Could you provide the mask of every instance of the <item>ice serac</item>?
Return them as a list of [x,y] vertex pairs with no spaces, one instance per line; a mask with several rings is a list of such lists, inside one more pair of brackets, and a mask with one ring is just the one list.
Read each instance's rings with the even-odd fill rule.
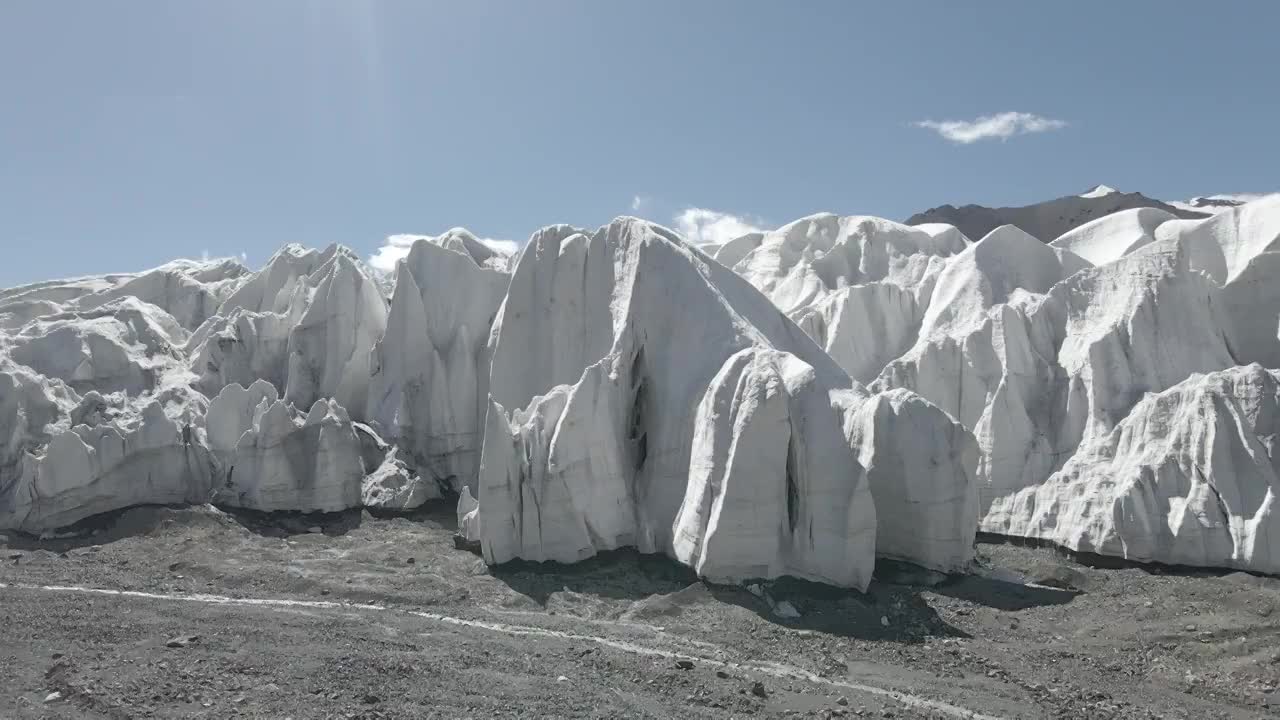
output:
[[95,390],[105,393],[122,391],[134,396],[154,390],[175,374],[186,374],[181,349],[188,335],[172,317],[157,307],[128,296],[90,310],[58,312],[32,321],[7,338],[0,338],[0,349],[13,360],[47,377],[59,379],[80,392]]
[[[755,247],[731,267],[789,314],[813,304],[842,287],[885,281],[913,291],[920,287],[927,296],[930,277],[940,270],[945,258],[962,251],[968,245],[963,235],[944,226],[931,226],[925,231],[871,216],[839,216],[827,213],[806,217],[762,235]],[[723,248],[717,254],[718,259],[726,254]]]
[[481,534],[479,524],[479,505],[465,485],[459,495],[457,507],[457,515],[458,536],[465,542],[471,544],[481,544]]
[[730,240],[718,246],[705,245],[700,247],[723,265],[730,268],[734,267],[744,258],[763,243],[766,234],[759,232],[753,232]]
[[973,474],[978,458],[978,447],[971,433],[916,394],[898,389],[876,395],[864,403],[849,419],[856,429],[850,434],[859,440],[859,463],[866,468],[869,486],[879,518],[875,554],[885,558],[905,561],[948,572],[964,571],[973,559],[973,540],[978,527],[979,509]]
[[[146,503],[208,502],[214,491],[229,504],[273,510],[327,510],[358,506],[368,452],[336,398],[356,399],[363,414],[370,348],[382,333],[386,306],[353,253],[336,245],[320,253],[291,246],[280,252],[262,272],[251,275],[236,262],[177,261],[145,273],[42,283],[0,292],[4,318],[0,344],[0,526],[35,532],[53,529],[105,511]],[[305,421],[278,397],[277,386],[301,396],[318,395]],[[383,456],[367,461],[378,468]],[[410,491],[401,504],[415,501]]]
[[1207,274],[1222,290],[1220,295],[1232,352],[1240,364],[1257,362],[1267,367],[1280,367],[1280,340],[1276,337],[1280,322],[1280,283],[1275,282],[1276,272],[1280,271],[1280,194],[1274,194],[1226,210],[1206,220],[1170,222],[1156,230],[1159,239],[1181,245],[1190,258],[1190,269]]
[[[903,387],[918,393],[977,434],[987,459],[1000,435],[983,434],[992,403],[1009,404],[1010,431],[1026,435],[1022,439],[1030,443],[1036,435],[1021,397],[1025,392],[1039,394],[1038,386],[1052,378],[1052,368],[1045,358],[1054,356],[1053,324],[1036,312],[1044,294],[1066,274],[1057,253],[1013,226],[999,228],[952,259],[937,280],[923,318],[918,339],[908,351],[885,367],[872,387],[880,391]],[[979,487],[986,493],[990,491],[991,478],[980,475]]]
[[345,253],[339,252],[321,268],[322,277],[297,325],[290,329],[288,344],[288,378],[283,397],[299,407],[308,407],[323,399],[332,399],[345,408],[352,408],[358,420],[363,418],[368,399],[371,365],[370,354],[375,342],[382,337],[386,327],[387,307],[377,285],[357,260]]
[[714,257],[723,264],[732,262],[732,268],[773,300],[849,374],[861,383],[873,380],[888,363],[914,345],[935,280],[949,259],[971,244],[954,227],[943,224],[909,227],[878,218],[821,214],[795,221],[774,232],[752,234],[725,244]]
[[218,311],[225,315],[236,309],[257,313],[268,312],[287,314],[294,310],[304,310],[308,289],[315,286],[313,276],[339,253],[350,252],[337,245],[331,245],[323,251],[308,249],[298,244],[292,243],[284,246],[271,257],[265,267],[242,283],[224,302]]
[[[77,394],[60,381],[46,378],[26,367],[15,364],[0,352],[0,528],[15,528],[29,521],[33,482],[38,464],[53,436],[66,432],[70,426],[70,412],[81,400]],[[37,517],[29,522],[37,526],[42,524]]]
[[556,385],[576,383],[585,368],[609,353],[614,343],[616,310],[611,307],[616,285],[615,247],[602,236],[590,236],[567,225],[544,228],[533,235],[517,266],[488,341],[491,357],[490,392],[493,400],[510,409],[526,407],[533,398]]
[[1273,194],[1243,205],[1237,206],[1203,221],[1185,220],[1167,224],[1157,230],[1157,239],[1178,241],[1191,252],[1190,265],[1192,269],[1204,272],[1220,285],[1227,285],[1237,279],[1253,261],[1263,254],[1280,250],[1280,194]]
[[1107,264],[1154,241],[1157,228],[1166,222],[1178,219],[1175,215],[1158,208],[1135,208],[1104,216],[1071,230],[1049,243],[1052,247],[1072,252],[1094,266]]
[[673,555],[705,577],[723,581],[792,575],[856,585],[866,579],[849,571],[874,563],[876,512],[865,477],[848,478],[842,484],[838,468],[857,468],[857,460],[841,431],[842,420],[828,393],[814,386],[814,368],[789,353],[748,347],[730,357],[708,386],[695,415],[687,488],[674,525]]
[[39,317],[63,311],[77,299],[100,292],[108,291],[134,276],[127,275],[108,275],[71,279],[44,281],[0,290],[0,330],[14,330]]
[[247,278],[248,270],[233,259],[211,261],[176,260],[149,271],[40,282],[8,289],[0,289],[0,329],[16,329],[37,318],[62,312],[87,311],[126,298],[150,304],[169,314],[185,329],[192,330],[216,311],[218,305]]
[[370,272],[350,250],[337,244],[316,252],[291,243],[275,254],[263,269],[242,280],[213,314],[192,333],[184,348],[192,371],[200,377],[196,385],[211,398],[230,383],[247,386],[259,379],[267,380],[303,407],[320,397],[338,396],[344,404],[362,398],[354,411],[358,418],[366,411],[362,394],[367,388],[368,351],[385,326],[385,304]]
[[[213,463],[200,434],[192,429],[208,402],[191,388],[182,351],[188,333],[166,310],[127,294],[108,300],[102,296],[140,276],[108,277],[48,284],[18,293],[25,297],[44,296],[54,309],[0,335],[0,468],[0,526],[38,533],[76,522],[94,514],[145,503],[205,502],[209,496]],[[80,307],[85,298],[103,300]]]
[[[206,502],[210,499],[213,463],[205,447],[193,436],[192,428],[168,417],[158,400],[148,403],[139,414],[93,425],[80,423],[68,429],[54,430],[41,456],[25,455],[19,472],[7,489],[0,486],[0,527],[36,533],[69,525],[93,515],[134,505]],[[85,399],[90,406],[100,403],[103,398],[92,391]],[[83,407],[78,415],[89,415]]]
[[1169,564],[1241,568],[1257,572],[1280,573],[1280,509],[1276,508],[1280,462],[1274,445],[1280,430],[1280,375],[1257,364],[1192,376],[1164,392],[1147,396],[1110,432],[1085,442],[1063,468],[1044,483],[1007,498],[998,507],[992,527],[1006,534],[1044,539],[1075,550]]
[[242,435],[253,427],[260,405],[270,405],[279,399],[278,391],[269,381],[257,380],[247,388],[238,384],[226,385],[210,403],[204,418],[204,423],[210,448],[224,465],[233,464],[237,446]]
[[[332,512],[360,506],[365,471],[360,441],[346,411],[333,400],[318,400],[304,418],[286,401],[275,399],[275,391],[263,382],[248,389],[232,385],[211,402],[207,417],[208,435],[219,460],[216,482],[216,501],[231,506],[263,511],[293,510],[307,512]],[[229,446],[229,439],[235,436],[234,446]]]
[[917,346],[884,369],[875,388],[907,387],[934,402],[975,433],[980,449],[978,471],[983,529],[995,532],[1008,524],[999,516],[1004,498],[1045,481],[1081,444],[1109,433],[1146,393],[1163,391],[1191,374],[1227,368],[1235,362],[1228,348],[1217,288],[1203,273],[1189,271],[1190,253],[1177,244],[1157,242],[1103,266],[1072,273],[1051,250],[1014,228],[998,229],[954,261],[940,277]]
[[229,259],[215,262],[176,261],[138,275],[116,286],[78,298],[72,305],[79,310],[89,310],[123,298],[132,298],[156,306],[171,315],[180,326],[189,331],[193,330],[217,312],[222,302],[247,280],[249,271],[237,261]]
[[362,481],[361,492],[361,501],[364,506],[381,510],[402,512],[412,510],[419,507],[429,500],[438,499],[443,496],[438,483],[431,479],[423,479],[396,456],[396,450],[392,449],[385,457],[385,460]]
[[191,369],[198,377],[197,386],[209,396],[216,395],[220,389],[232,384],[248,385],[258,380],[264,380],[277,387],[284,387],[288,376],[288,350],[289,334],[296,321],[287,314],[270,312],[258,313],[235,308],[227,315],[215,315],[194,332],[184,348],[191,360]]
[[430,242],[446,249],[469,256],[476,265],[505,273],[509,269],[513,256],[504,251],[500,251],[482,241],[467,229],[458,227],[452,229],[440,235],[430,238]]
[[69,412],[79,403],[79,396],[62,382],[45,378],[25,366],[16,365],[0,354],[0,499],[23,472],[23,464],[28,456],[48,443],[54,433],[69,428]]
[[918,335],[925,305],[917,301],[912,292],[893,283],[875,282],[838,289],[813,305],[795,311],[790,315],[804,331],[811,337],[855,380],[866,383],[874,380],[888,363],[901,355],[913,345]]
[[[475,509],[467,509],[489,563],[518,558],[572,562],[618,546],[665,553],[717,579],[790,575],[861,588],[870,579],[877,516],[859,450],[864,446],[859,424],[847,420],[872,398],[756,289],[664,228],[622,217],[591,235],[562,225],[538,232],[522,255],[489,341],[492,353],[490,394]],[[963,443],[936,450],[949,472],[965,475]],[[887,444],[869,453],[871,462],[892,468]],[[903,522],[928,524],[904,506]],[[921,406],[946,421],[936,408]],[[912,559],[930,565],[931,556]]]
[[417,473],[455,489],[476,483],[484,414],[487,408],[489,365],[487,344],[490,328],[505,295],[510,275],[491,267],[499,257],[465,230],[453,230],[437,238],[416,240],[406,257],[397,264],[395,285],[383,337],[373,345],[367,419],[401,450],[401,459]]
[[1127,257],[1110,265],[1077,274],[1054,289],[1047,305],[1048,311],[1063,314],[1064,336],[1057,353],[1057,362],[1065,375],[1067,412],[1058,414],[1078,422],[1081,418],[1072,408],[1087,408],[1080,437],[1088,439],[1108,433],[1147,393],[1162,392],[1195,373],[1222,369],[1236,364],[1230,352],[1216,287],[1202,274],[1188,270],[1188,255],[1179,247],[1162,246]]
[[986,322],[987,311],[996,306],[1018,301],[1020,296],[1043,294],[1069,274],[1059,255],[1026,233],[1010,224],[996,229],[955,257],[940,275],[933,288],[921,330],[921,338],[961,337]]

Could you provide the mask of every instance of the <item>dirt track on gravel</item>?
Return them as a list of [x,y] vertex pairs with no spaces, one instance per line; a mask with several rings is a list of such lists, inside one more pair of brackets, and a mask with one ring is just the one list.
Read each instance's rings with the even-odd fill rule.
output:
[[[573,567],[514,564],[493,569],[454,544],[452,508],[441,502],[411,517],[379,518],[357,512],[320,517],[231,516],[210,508],[138,508],[99,521],[94,536],[43,541],[0,537],[0,717],[414,718],[419,717],[799,717],[1204,718],[1280,718],[1280,581],[1241,574],[1189,573],[1147,568],[1091,568],[1046,549],[980,544],[982,573],[928,586],[924,574],[887,567],[865,595],[789,580],[754,589],[706,585],[666,559],[617,552]],[[781,618],[788,602],[800,617]],[[1021,584],[1027,577],[1060,587]]]

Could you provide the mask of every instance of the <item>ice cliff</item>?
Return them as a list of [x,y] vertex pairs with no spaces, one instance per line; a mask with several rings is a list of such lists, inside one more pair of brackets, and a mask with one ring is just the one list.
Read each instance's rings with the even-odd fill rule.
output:
[[[879,526],[911,525],[951,541],[944,547],[892,542],[886,547],[920,564],[952,571],[969,560],[973,527],[970,437],[923,400],[900,409],[907,419],[867,411],[875,400],[762,294],[664,228],[634,219],[621,219],[591,234],[561,226],[537,233],[520,258],[490,340],[490,393],[478,487],[478,539],[491,563],[517,558],[570,562],[625,545],[670,555],[711,578],[773,577],[786,574],[861,588],[870,578]],[[886,437],[893,422],[913,422],[936,431],[912,458]],[[911,483],[931,484],[928,501],[917,501],[918,488],[873,499],[874,483]],[[938,471],[917,478],[899,470],[924,457]]]
[[819,214],[703,249],[655,223],[624,217],[591,231],[560,225],[537,231],[516,257],[501,256],[462,228],[414,242],[391,275],[379,275],[348,248],[285,246],[255,273],[233,261],[177,261],[147,272],[50,281],[0,291],[0,528],[39,534],[134,504],[210,502],[260,511],[410,510],[429,500],[457,493],[460,530],[492,564],[514,559],[574,562],[617,547],[665,554],[712,580],[731,581],[787,575],[864,588],[878,556],[952,573],[969,565],[977,529],[1137,560],[1279,572],[1274,439],[1280,387],[1280,291],[1270,277],[1280,268],[1280,196],[1267,196],[1200,219],[1182,219],[1162,207],[1138,207],[1102,215],[1046,243],[1010,225],[971,239],[946,223],[909,226],[873,217]]
[[[1265,422],[1270,375],[1257,367],[1280,368],[1280,291],[1270,277],[1280,249],[1280,197],[1274,194],[1200,220],[1182,219],[1160,208],[1128,209],[1095,219],[1046,244],[1012,226],[999,227],[956,251],[935,245],[903,250],[900,227],[862,225],[883,237],[862,244],[892,246],[916,256],[895,266],[932,268],[920,273],[828,273],[831,242],[792,226],[727,243],[716,252],[749,244],[745,253],[729,254],[735,270],[773,298],[850,373],[880,393],[905,388],[928,400],[973,432],[977,443],[980,529],[993,533],[1043,539],[1076,549],[1150,561],[1274,571],[1277,562],[1269,541],[1274,481],[1262,471],[1237,472],[1232,451],[1270,462],[1270,435]],[[927,225],[911,229],[946,235],[946,226]],[[1172,445],[1159,434],[1167,430],[1186,440]],[[1227,437],[1244,450],[1221,449]],[[1197,452],[1186,444],[1219,445]],[[858,297],[856,306],[831,300]]]

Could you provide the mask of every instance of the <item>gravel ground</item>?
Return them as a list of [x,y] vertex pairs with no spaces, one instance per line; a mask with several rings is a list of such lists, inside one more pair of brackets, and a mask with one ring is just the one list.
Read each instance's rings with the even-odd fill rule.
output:
[[1280,718],[1280,580],[1245,575],[1096,565],[1047,549],[983,543],[976,574],[947,580],[904,566],[882,567],[867,594],[787,580],[742,587],[709,586],[668,560],[620,551],[574,566],[515,564],[489,569],[474,553],[454,547],[452,507],[442,502],[409,517],[380,518],[356,512],[323,516],[230,515],[212,508],[138,508],[95,520],[80,536],[56,540],[0,537],[0,718],[244,717],[248,718],[743,717]]

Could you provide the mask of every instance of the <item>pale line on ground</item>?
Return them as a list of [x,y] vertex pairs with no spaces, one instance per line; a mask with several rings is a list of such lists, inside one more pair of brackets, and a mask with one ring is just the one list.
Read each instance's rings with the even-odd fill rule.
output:
[[[714,643],[678,635],[668,632],[664,626],[622,619],[608,620],[575,616],[575,620],[588,624],[598,626],[611,626],[644,631],[676,644],[685,644],[713,651],[720,654],[724,652],[720,645]],[[542,618],[546,616],[545,612],[539,612],[498,608],[482,608],[488,614],[498,616]]]
[[751,671],[780,678],[794,679],[888,698],[910,707],[929,710],[968,720],[1003,720],[999,717],[971,711],[961,707],[895,690],[822,677],[800,668],[774,663],[768,664],[738,663],[648,647],[614,639],[535,627],[465,619],[436,613],[408,610],[373,604],[348,602],[259,598],[240,598],[199,593],[169,594],[72,586],[29,585],[0,583],[0,589],[93,594],[173,601],[199,602],[209,604],[251,606],[286,610],[294,608],[398,612],[450,625],[479,629],[510,635],[543,637],[582,642],[590,642],[631,654],[677,660],[682,659],[700,662],[711,666]]

